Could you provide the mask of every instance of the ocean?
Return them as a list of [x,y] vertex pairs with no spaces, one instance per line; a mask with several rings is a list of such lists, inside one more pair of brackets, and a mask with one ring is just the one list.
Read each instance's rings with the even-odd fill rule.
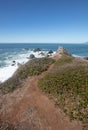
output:
[[[33,49],[38,48],[39,48],[43,51],[47,53],[49,50],[53,50],[55,53],[60,45],[61,46],[65,48],[74,56],[81,57],[79,56],[85,57],[83,56],[88,56],[88,44],[58,44],[50,43],[52,44],[48,43],[43,44],[33,43],[29,44],[17,43],[19,44],[15,43],[17,44],[0,44],[0,82],[3,82],[13,75],[15,71],[16,71],[18,67],[17,63],[25,64],[23,63],[25,63],[30,59],[26,58],[30,56],[30,54],[34,54],[36,58],[42,57],[38,52],[36,53],[33,52]],[[16,64],[14,65],[13,66],[15,60]]]

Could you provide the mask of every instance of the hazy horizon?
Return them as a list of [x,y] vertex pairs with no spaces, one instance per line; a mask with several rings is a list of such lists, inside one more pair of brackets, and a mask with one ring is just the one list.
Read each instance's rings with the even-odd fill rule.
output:
[[57,43],[53,43],[45,42],[47,43],[39,42],[41,43],[35,42],[37,43],[33,42],[23,42],[25,43],[21,42],[5,42],[7,43],[2,42],[2,43],[0,41],[0,44],[87,44],[86,42],[82,43],[69,43],[71,42],[67,43],[63,43],[59,42]]

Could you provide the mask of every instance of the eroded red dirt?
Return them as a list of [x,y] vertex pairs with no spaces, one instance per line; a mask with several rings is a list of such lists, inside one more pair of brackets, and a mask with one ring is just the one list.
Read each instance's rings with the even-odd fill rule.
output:
[[70,121],[60,109],[55,106],[54,102],[50,99],[49,99],[47,95],[41,92],[38,87],[38,80],[44,75],[39,75],[41,76],[37,76],[26,79],[24,83],[23,87],[16,90],[12,93],[8,94],[5,95],[0,97],[0,119],[4,121],[7,121],[14,125],[17,130],[82,130],[82,127],[80,122],[74,121],[70,122]]

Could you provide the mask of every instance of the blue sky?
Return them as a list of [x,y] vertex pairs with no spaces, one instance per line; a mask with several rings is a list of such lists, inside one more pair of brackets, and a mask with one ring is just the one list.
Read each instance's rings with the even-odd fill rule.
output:
[[0,0],[0,43],[11,42],[25,42],[30,43],[34,42],[41,43],[41,42],[46,43],[60,43],[58,42],[65,43],[80,43],[88,41],[88,0]]

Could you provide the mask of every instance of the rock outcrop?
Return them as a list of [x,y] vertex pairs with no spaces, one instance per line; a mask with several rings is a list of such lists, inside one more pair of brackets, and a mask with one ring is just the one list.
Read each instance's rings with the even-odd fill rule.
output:
[[42,50],[40,48],[36,48],[35,50],[34,48],[34,52],[38,52]]
[[54,52],[51,50],[49,50],[48,54],[52,54]]
[[31,59],[35,58],[35,55],[31,54],[30,56],[30,60]]
[[59,55],[63,55],[72,56],[65,48],[61,47],[59,47],[57,51],[58,56]]
[[85,60],[88,60],[88,57],[84,57]]
[[65,55],[66,56],[72,56],[65,48],[61,47],[59,47],[56,53],[53,57],[54,59],[59,60],[57,59]]
[[46,53],[43,52],[39,53],[39,55],[45,56],[45,54]]

